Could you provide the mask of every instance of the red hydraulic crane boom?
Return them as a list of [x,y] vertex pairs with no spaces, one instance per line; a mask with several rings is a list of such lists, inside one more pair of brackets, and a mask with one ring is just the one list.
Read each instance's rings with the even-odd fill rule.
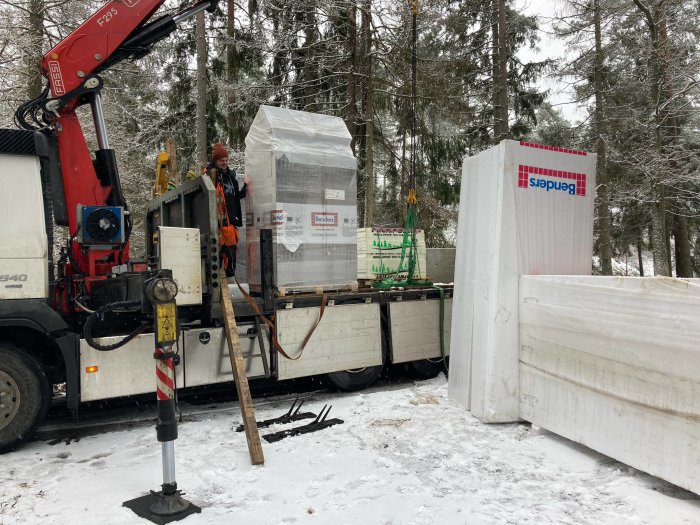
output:
[[[104,83],[98,74],[124,59],[138,59],[149,53],[154,44],[174,31],[179,23],[204,10],[214,11],[219,0],[203,0],[175,15],[166,15],[147,23],[165,0],[112,0],[107,3],[45,55],[41,64],[49,85],[40,96],[20,107],[16,114],[16,124],[26,129],[40,129],[56,138],[61,177],[54,180],[54,212],[56,223],[69,226],[71,238],[64,274],[73,278],[74,284],[67,288],[85,287],[82,293],[89,292],[96,281],[102,280],[117,267],[128,262],[128,242],[132,223],[121,189],[114,150],[110,148],[103,112],[100,92]],[[98,147],[94,159],[89,150],[76,110],[83,103],[91,106]],[[80,294],[77,290],[64,289],[55,306],[64,311],[75,308],[66,297]]]

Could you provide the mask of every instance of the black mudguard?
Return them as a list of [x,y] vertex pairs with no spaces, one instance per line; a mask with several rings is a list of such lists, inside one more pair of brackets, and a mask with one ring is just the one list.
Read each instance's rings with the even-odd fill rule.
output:
[[80,389],[78,369],[79,361],[79,335],[70,331],[68,326],[61,316],[47,305],[45,301],[37,299],[0,300],[0,327],[22,327],[38,331],[53,340],[62,354],[66,369],[66,383],[67,406],[76,418],[80,397]]

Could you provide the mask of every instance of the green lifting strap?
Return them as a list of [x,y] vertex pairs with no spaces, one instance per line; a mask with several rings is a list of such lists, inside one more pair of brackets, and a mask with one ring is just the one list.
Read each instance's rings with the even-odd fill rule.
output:
[[[415,279],[416,267],[418,260],[418,251],[416,234],[417,220],[417,209],[415,204],[409,204],[407,208],[406,220],[404,226],[403,238],[401,248],[401,256],[399,264],[396,271],[393,276],[378,282],[373,283],[372,287],[376,289],[387,289],[399,287],[418,286],[432,286],[431,282],[421,279]],[[406,279],[400,279],[399,275],[407,273]]]
[[[412,65],[411,124],[411,165],[408,184],[408,200],[401,252],[401,258],[397,270],[393,276],[386,279],[372,284],[372,288],[379,289],[389,289],[399,287],[421,287],[432,286],[431,281],[414,279],[418,255],[416,234],[417,222],[418,224],[416,181],[416,156],[417,139],[416,135],[417,91],[417,26],[418,0],[413,0],[410,4],[412,15]],[[405,280],[399,280],[399,275],[404,273],[408,274]]]

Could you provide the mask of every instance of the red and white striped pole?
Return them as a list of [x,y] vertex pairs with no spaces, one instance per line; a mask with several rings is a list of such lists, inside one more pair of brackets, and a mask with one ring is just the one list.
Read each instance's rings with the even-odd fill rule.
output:
[[[172,347],[156,348],[154,356],[156,360],[156,385],[158,404],[158,422],[156,428],[158,441],[162,443],[163,489],[163,495],[176,494],[177,488],[175,473],[174,441],[178,436],[177,422],[175,414],[174,399],[174,369],[173,356],[171,351]],[[152,512],[159,513],[152,508]]]
[[169,401],[174,399],[174,365],[173,358],[167,356],[167,352],[173,347],[160,348],[157,346],[155,354],[156,361],[157,397],[158,401]]

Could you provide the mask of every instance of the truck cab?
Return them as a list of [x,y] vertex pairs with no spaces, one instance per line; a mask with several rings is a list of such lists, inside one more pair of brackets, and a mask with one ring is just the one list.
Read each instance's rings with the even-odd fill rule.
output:
[[70,408],[78,410],[78,335],[70,330],[68,324],[50,305],[50,262],[51,212],[50,181],[55,175],[55,144],[51,137],[39,132],[1,129],[0,134],[0,180],[7,190],[0,193],[0,451],[26,439],[46,415],[51,401],[52,385],[65,383],[73,393],[68,402]]
[[45,175],[42,171],[48,160],[48,137],[31,131],[9,130],[0,130],[0,173],[5,191],[0,192],[0,224],[12,226],[0,228],[0,300],[27,300],[32,299],[46,301],[49,296],[48,261],[48,241],[43,196]]

